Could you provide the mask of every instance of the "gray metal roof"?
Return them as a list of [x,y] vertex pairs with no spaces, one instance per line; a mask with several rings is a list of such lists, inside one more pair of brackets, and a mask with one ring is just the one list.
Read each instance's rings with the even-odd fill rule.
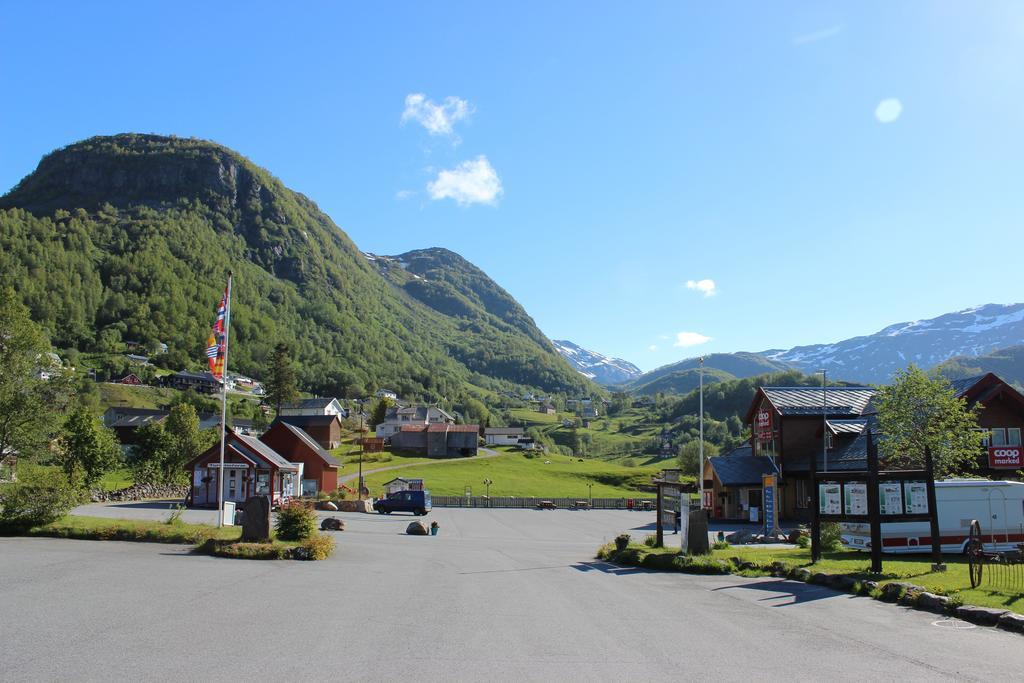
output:
[[331,424],[334,420],[340,420],[339,416],[335,415],[279,415],[273,422],[284,422],[294,426],[302,427],[311,426],[322,426]]
[[514,427],[510,428],[502,427],[495,427],[493,428],[489,427],[484,429],[484,435],[522,435],[524,431],[523,427]]
[[265,460],[271,463],[280,469],[289,470],[296,470],[297,466],[289,462],[278,453],[262,442],[255,438],[234,433],[235,438],[241,443]]
[[327,464],[340,467],[341,465],[332,455],[325,450],[306,432],[300,428],[286,422],[282,421],[281,424],[301,440],[309,447],[315,451],[319,457],[324,460]]
[[752,455],[750,446],[744,446],[736,449],[728,455],[709,458],[709,462],[716,475],[724,486],[762,485],[762,475],[776,473],[775,467],[769,457]]
[[282,409],[322,409],[327,407],[336,400],[332,397],[322,397],[318,398],[310,398],[304,399],[288,404],[282,405]]
[[[869,387],[830,387],[825,389],[812,387],[762,387],[761,389],[772,404],[782,415],[822,415],[824,410],[826,414],[838,416],[847,415],[852,417],[861,415],[875,392]],[[825,406],[823,408],[823,393]]]
[[867,419],[828,419],[827,423],[830,429],[837,434],[858,434],[863,430],[867,423]]
[[987,375],[980,375],[971,377],[949,381],[951,386],[952,386],[956,396],[961,397],[972,387],[985,377]]

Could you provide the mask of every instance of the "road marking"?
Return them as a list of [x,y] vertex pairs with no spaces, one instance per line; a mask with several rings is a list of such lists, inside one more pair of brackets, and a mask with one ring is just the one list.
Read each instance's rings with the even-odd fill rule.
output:
[[977,626],[956,618],[946,618],[931,622],[933,626],[955,630],[968,630],[977,628]]

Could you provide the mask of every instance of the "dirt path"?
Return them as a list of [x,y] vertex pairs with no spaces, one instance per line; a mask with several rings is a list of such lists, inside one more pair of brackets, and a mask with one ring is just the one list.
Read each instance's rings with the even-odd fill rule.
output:
[[[470,461],[497,457],[506,454],[489,449],[482,448],[478,449],[484,454],[468,457],[439,459],[435,461],[409,463],[377,468],[368,470],[364,469],[363,474],[363,478],[375,473],[401,469],[401,468],[435,465],[445,463]],[[358,472],[350,474],[342,475],[338,478],[339,483],[345,483],[358,479]]]

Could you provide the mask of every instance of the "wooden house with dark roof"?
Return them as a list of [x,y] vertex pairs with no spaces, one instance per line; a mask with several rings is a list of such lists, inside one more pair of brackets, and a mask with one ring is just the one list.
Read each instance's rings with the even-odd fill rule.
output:
[[290,415],[280,414],[274,422],[283,422],[302,429],[318,443],[321,448],[331,450],[338,447],[341,443],[342,422],[340,416],[336,414],[318,415]]
[[302,429],[286,422],[276,421],[259,439],[289,462],[303,464],[300,492],[302,496],[313,496],[320,492],[334,492],[338,487],[338,475],[341,463],[325,450],[321,446],[315,439]]
[[229,428],[225,435],[225,455],[223,477],[220,472],[220,445],[219,441],[184,466],[190,477],[191,484],[187,502],[189,506],[217,508],[219,486],[223,486],[223,499],[239,503],[254,495],[267,495],[275,505],[300,494],[299,482],[303,473],[303,464],[290,462],[268,445],[256,438],[244,436]]

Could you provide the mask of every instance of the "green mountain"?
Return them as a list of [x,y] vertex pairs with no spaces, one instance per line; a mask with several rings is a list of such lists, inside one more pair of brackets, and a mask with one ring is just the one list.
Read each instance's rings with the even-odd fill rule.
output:
[[338,395],[362,395],[386,385],[410,397],[453,400],[470,393],[483,398],[527,386],[548,391],[593,392],[595,387],[573,370],[555,351],[523,309],[481,271],[453,253],[439,250],[409,253],[407,275],[385,274],[311,201],[233,151],[208,141],[149,135],[126,134],[88,139],[46,155],[36,170],[0,199],[0,285],[13,286],[58,347],[85,350],[118,348],[121,341],[166,342],[179,363],[201,368],[207,332],[229,270],[235,272],[230,367],[260,377],[273,347],[281,340],[292,345],[302,386],[309,391]]
[[971,377],[991,372],[997,375],[1004,380],[1020,388],[1024,388],[1024,345],[1017,345],[1000,349],[978,356],[959,356],[948,360],[935,367],[933,371],[951,380]]
[[[704,357],[704,383],[713,383],[738,378],[744,378],[770,373],[791,370],[793,366],[784,362],[772,360],[756,353],[739,352],[710,354]],[[699,386],[699,358],[692,358],[658,368],[642,375],[625,386],[626,390],[637,394],[652,395],[659,393],[687,394]]]

